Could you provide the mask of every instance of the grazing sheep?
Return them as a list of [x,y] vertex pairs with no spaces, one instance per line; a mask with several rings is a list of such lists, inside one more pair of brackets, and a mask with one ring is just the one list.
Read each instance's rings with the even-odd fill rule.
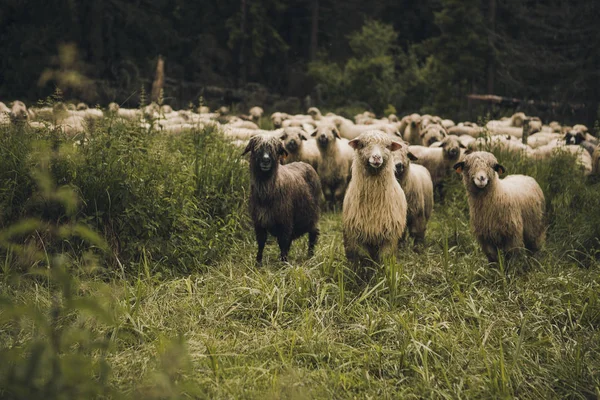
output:
[[10,113],[10,109],[2,102],[0,102],[0,113],[6,113],[6,114]]
[[465,148],[456,136],[450,135],[440,142],[431,147],[417,146],[410,146],[409,149],[413,155],[417,157],[416,163],[425,167],[430,173],[434,187],[442,198],[443,196],[443,181],[450,173],[454,164],[459,161],[461,154],[461,149]]
[[475,138],[479,137],[482,133],[483,129],[476,124],[469,122],[464,122],[448,129],[448,133],[452,135],[462,136],[467,135]]
[[395,124],[383,123],[381,121],[371,124],[353,124],[351,121],[341,117],[335,117],[333,120],[341,137],[346,139],[351,140],[357,137],[362,133],[371,130],[381,130],[393,136],[398,135],[398,129]]
[[418,159],[409,151],[408,145],[403,144],[399,150],[394,153],[395,175],[406,196],[407,206],[407,231],[414,240],[416,244],[424,241],[427,223],[431,215],[433,208],[434,200],[432,179],[430,174],[426,168],[421,165],[410,163]]
[[264,112],[263,108],[256,106],[254,107],[253,107],[249,110],[249,114],[253,122],[258,122],[264,113]]
[[447,130],[455,126],[457,126],[456,125],[453,120],[447,119],[445,119],[441,121],[441,125]]
[[249,121],[239,120],[234,122],[230,122],[226,125],[233,127],[234,128],[240,128],[256,130],[259,129],[258,125],[257,125],[253,122]]
[[521,175],[511,175],[501,180],[498,175],[505,172],[504,166],[500,165],[493,154],[486,152],[475,152],[466,156],[462,162],[457,163],[454,167],[457,172],[462,174],[468,197],[471,227],[479,243],[489,262],[498,262],[498,251],[502,250],[507,256],[511,256],[519,249],[524,247],[534,253],[541,248],[545,240],[546,227],[544,221],[545,202],[544,195],[539,185],[532,177]]
[[21,125],[26,123],[29,119],[29,113],[27,112],[27,108],[23,102],[17,100],[13,102],[9,115],[11,122],[16,125]]
[[577,130],[573,129],[573,130],[567,132],[564,137],[565,143],[569,145],[579,145],[584,148],[592,155],[595,150],[597,145],[599,144],[597,139],[591,135],[583,133],[581,130]]
[[321,187],[318,175],[309,164],[301,162],[292,163],[287,165],[280,165],[280,159],[288,155],[281,141],[275,137],[268,137],[256,136],[250,140],[243,154],[250,152],[251,191],[249,204],[250,212],[254,226],[258,248],[256,260],[258,264],[262,264],[263,253],[268,233],[276,237],[280,248],[280,257],[282,261],[286,261],[292,241],[308,233],[308,255],[312,256],[319,234],[318,222],[319,218],[319,204],[321,193]]
[[288,153],[288,157],[284,159],[284,164],[300,161],[310,164],[317,171],[321,156],[315,139],[308,139],[308,134],[300,128],[293,127],[289,127],[285,128],[280,137],[284,144],[284,147]]
[[290,118],[289,114],[278,112],[276,112],[271,115],[271,120],[275,128],[279,128],[283,126],[282,125],[283,121]]
[[417,114],[413,114],[406,120],[407,124],[403,132],[403,136],[405,141],[412,145],[418,145],[422,144],[421,133],[421,117]]
[[539,147],[533,150],[531,154],[530,153],[531,158],[538,160],[543,160],[548,159],[562,152],[570,153],[576,157],[576,163],[581,169],[585,176],[592,174],[593,166],[592,155],[582,147],[578,145],[571,145],[565,144],[564,140],[560,140],[551,142],[547,145]]
[[584,134],[589,132],[589,131],[588,127],[582,124],[577,124],[573,126],[572,130],[577,131],[584,133]]
[[596,175],[600,175],[600,145],[598,145],[595,150],[592,156],[592,174],[598,176]]
[[442,126],[434,123],[430,123],[421,131],[420,136],[421,134],[422,145],[428,147],[432,145],[433,143],[442,141],[447,135],[446,129]]
[[[392,140],[387,134],[381,131],[374,130],[363,133],[357,138],[348,143],[355,151],[352,167],[352,177],[343,204],[343,234],[345,251],[348,261],[355,265],[362,265],[370,259],[378,263],[386,256],[391,256],[396,253],[397,247],[406,227],[407,209],[406,195],[395,177],[395,166],[392,153],[400,148],[401,144]],[[368,274],[361,276],[368,279]]]
[[317,171],[321,180],[321,184],[325,199],[330,207],[342,202],[345,194],[350,176],[350,169],[352,162],[353,152],[346,139],[341,139],[336,127],[332,125],[319,127],[310,135],[316,139],[318,149],[320,153],[320,159]]
[[81,111],[86,110],[90,107],[85,103],[81,102],[77,104],[76,109],[76,110]]

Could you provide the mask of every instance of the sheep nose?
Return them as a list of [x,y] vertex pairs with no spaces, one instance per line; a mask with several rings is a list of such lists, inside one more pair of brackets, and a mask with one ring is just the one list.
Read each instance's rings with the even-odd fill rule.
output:
[[269,155],[266,153],[264,153],[262,157],[263,161],[264,159],[265,161],[270,159]]

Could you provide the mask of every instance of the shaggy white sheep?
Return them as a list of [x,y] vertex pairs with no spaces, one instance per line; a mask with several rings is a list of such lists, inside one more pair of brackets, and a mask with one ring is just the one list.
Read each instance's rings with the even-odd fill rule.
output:
[[507,256],[511,256],[518,250],[522,248],[535,252],[541,248],[545,240],[546,227],[544,221],[545,201],[543,192],[537,182],[532,177],[521,175],[511,175],[501,180],[497,175],[505,172],[504,166],[500,165],[493,154],[486,152],[475,152],[466,156],[463,161],[457,163],[454,167],[457,172],[462,174],[468,197],[471,227],[479,243],[489,262],[497,262],[499,250],[503,251]]

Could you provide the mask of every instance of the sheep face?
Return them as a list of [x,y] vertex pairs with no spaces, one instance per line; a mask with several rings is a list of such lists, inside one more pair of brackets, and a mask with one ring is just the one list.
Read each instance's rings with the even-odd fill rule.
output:
[[453,136],[446,136],[436,147],[442,147],[444,152],[444,158],[451,160],[457,160],[460,156],[461,149],[466,147],[459,141],[457,137]]
[[383,132],[374,130],[365,132],[355,139],[350,141],[349,144],[355,151],[355,162],[362,164],[367,172],[372,175],[378,174],[386,168],[388,162],[393,162],[392,152],[398,150],[402,146],[399,142],[392,141],[390,137]]
[[334,143],[336,139],[340,139],[339,133],[336,127],[332,126],[323,126],[316,129],[311,135],[311,136],[316,138],[318,147],[324,150],[328,148],[330,144]]
[[308,114],[314,119],[318,119],[318,118],[321,114],[319,110],[315,107],[310,107],[307,111]]
[[271,115],[271,120],[275,128],[277,128],[281,127],[282,124],[285,118],[286,119],[283,114],[279,112],[276,112]]
[[447,135],[446,131],[441,125],[433,124],[428,126],[421,134],[424,146],[430,146],[434,143],[443,140]]
[[505,173],[505,168],[499,164],[495,156],[488,152],[473,152],[465,157],[464,161],[455,164],[454,168],[458,173],[462,173],[465,186],[470,192],[474,194],[482,192],[493,185],[497,177],[496,173],[501,174]]
[[410,166],[410,162],[418,160],[418,158],[410,152],[408,146],[403,145],[397,150],[399,151],[394,152],[395,174],[397,180],[402,180],[406,174]]
[[25,121],[28,119],[29,115],[27,111],[27,109],[24,103],[20,101],[16,100],[13,104],[9,115],[11,120],[14,122],[20,122]]
[[576,130],[572,130],[568,132],[565,135],[564,139],[566,144],[573,145],[578,145],[585,140],[585,135],[580,131]]
[[250,167],[252,172],[257,178],[261,177],[267,179],[276,173],[280,159],[286,157],[288,153],[285,149],[281,140],[275,137],[269,137],[253,136],[244,151],[243,156],[250,151]]
[[283,142],[285,149],[290,153],[295,153],[299,151],[302,145],[302,141],[308,140],[304,131],[298,128],[286,128],[280,138]]

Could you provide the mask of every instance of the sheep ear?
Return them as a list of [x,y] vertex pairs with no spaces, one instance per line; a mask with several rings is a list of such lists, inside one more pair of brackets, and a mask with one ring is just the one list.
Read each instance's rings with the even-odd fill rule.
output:
[[502,165],[498,164],[495,164],[494,169],[500,175],[504,174],[505,173],[505,169]]
[[247,145],[243,153],[242,152],[242,156],[246,154],[252,150],[254,144],[252,140],[250,140]]
[[333,129],[332,131],[334,135],[337,139],[341,139],[339,132],[337,128],[338,127],[334,128]]
[[351,147],[356,150],[359,146],[360,144],[359,139],[354,139],[350,141],[349,140],[348,144]]
[[281,144],[278,149],[278,153],[284,158],[286,158],[288,156],[288,152],[287,151],[283,145],[284,144]]
[[403,145],[397,142],[393,141],[390,147],[391,151],[395,151],[399,150],[402,146]]
[[310,133],[309,133],[311,137],[316,137],[317,133],[317,131],[319,130],[315,129]]
[[408,158],[412,161],[417,161],[418,159],[418,157],[413,154],[409,151],[408,154]]
[[462,142],[459,142],[459,147],[464,149],[468,149],[467,148]]
[[301,140],[307,141],[308,139],[304,133],[300,133],[299,136]]
[[473,153],[473,149],[470,149],[470,148],[466,150],[464,154],[464,155],[468,155],[472,153]]
[[445,144],[443,141],[440,141],[436,142],[429,146],[430,147],[444,147],[444,143]]
[[280,135],[280,139],[282,140],[286,140],[288,137],[287,133],[284,132],[284,133]]
[[462,173],[464,166],[465,163],[463,162],[457,162],[453,167],[458,174]]

